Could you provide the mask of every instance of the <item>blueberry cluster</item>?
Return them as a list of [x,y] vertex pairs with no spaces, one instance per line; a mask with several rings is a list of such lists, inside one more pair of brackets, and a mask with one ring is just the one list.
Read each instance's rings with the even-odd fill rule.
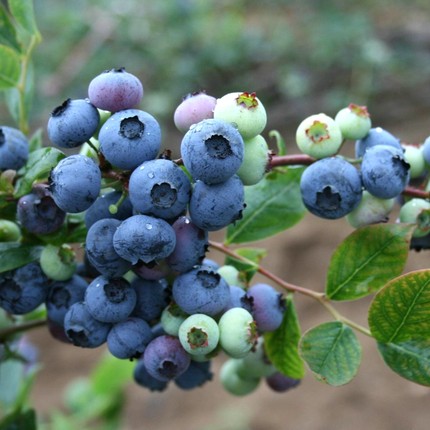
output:
[[[273,390],[283,391],[297,384],[286,384],[264,354],[263,333],[275,330],[281,325],[285,311],[284,297],[268,284],[257,284],[246,288],[241,284],[234,267],[220,266],[206,258],[209,232],[220,230],[240,219],[245,206],[244,187],[258,183],[264,177],[269,157],[269,150],[262,133],[267,121],[265,109],[254,93],[236,92],[217,99],[202,92],[186,96],[174,112],[174,124],[184,134],[180,146],[181,159],[175,161],[166,153],[161,153],[161,128],[153,115],[138,108],[143,96],[143,86],[137,77],[120,68],[103,72],[90,81],[87,98],[68,99],[53,110],[47,125],[47,134],[52,144],[67,153],[50,172],[48,180],[34,183],[31,192],[21,197],[17,204],[17,233],[11,230],[8,240],[19,240],[21,230],[25,235],[43,239],[43,249],[39,260],[0,274],[0,306],[10,314],[21,315],[30,312],[42,305],[46,307],[49,330],[56,339],[84,348],[96,348],[105,344],[111,354],[119,359],[136,360],[134,379],[138,384],[151,390],[164,390],[171,381],[182,389],[192,389],[212,379],[211,360],[222,351],[230,358],[220,376],[227,391],[243,396],[255,389],[262,378],[277,377]],[[3,126],[0,132],[1,169],[21,169],[28,159],[28,141],[16,130]],[[67,230],[74,217],[80,217],[86,229],[84,245],[81,250],[59,242],[62,232]],[[77,264],[76,253],[83,254],[83,263]]]
[[[296,131],[296,141],[300,151],[316,159],[305,170],[301,178],[300,187],[304,205],[314,215],[328,219],[337,219],[343,217],[354,227],[385,221],[405,188],[414,181],[423,182],[428,172],[425,145],[419,146],[406,145],[388,131],[380,127],[373,127],[366,107],[352,104],[340,110],[333,119],[324,114],[312,115],[301,122]],[[355,140],[355,158],[349,159],[338,154],[345,140]],[[416,222],[418,213],[414,215],[404,209],[400,221],[405,222]]]

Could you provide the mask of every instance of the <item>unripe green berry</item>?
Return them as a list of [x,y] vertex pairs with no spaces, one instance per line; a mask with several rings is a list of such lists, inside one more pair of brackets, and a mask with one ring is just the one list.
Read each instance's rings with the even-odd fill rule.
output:
[[348,139],[355,140],[364,138],[368,133],[372,125],[370,117],[366,107],[351,103],[349,106],[342,109],[337,113],[334,119],[339,126],[344,139]]
[[189,315],[184,312],[176,303],[171,303],[162,311],[160,319],[161,325],[164,331],[168,334],[172,336],[178,336],[179,329],[180,325],[184,322]]
[[61,246],[56,246],[49,244],[43,248],[40,258],[40,267],[47,277],[55,281],[65,281],[71,278],[75,272],[77,266],[75,253],[69,245],[65,244]]
[[395,199],[382,199],[374,196],[364,189],[362,196],[362,198],[357,207],[353,209],[350,213],[346,215],[346,220],[352,227],[357,228],[367,225],[388,221],[388,217],[393,208],[395,203]]
[[242,286],[244,284],[243,283],[240,279],[240,274],[239,270],[235,267],[231,265],[224,265],[217,269],[218,274],[230,285]]
[[261,133],[265,128],[267,121],[267,116],[266,111],[263,105],[254,92],[233,92],[225,95],[217,100],[214,110],[214,119],[218,119],[226,121],[234,125],[238,130],[244,139],[250,139]]
[[182,346],[190,355],[207,355],[217,347],[219,339],[219,329],[217,323],[212,317],[204,314],[193,314],[186,319],[179,327],[178,336]]
[[411,177],[409,178],[414,179],[422,176],[426,169],[426,165],[425,160],[423,154],[421,150],[418,146],[412,145],[402,145],[404,150],[404,157],[406,161],[410,166],[409,172]]
[[219,328],[220,342],[221,346],[227,355],[233,358],[242,358],[247,355],[256,343],[258,336],[256,324],[251,313],[244,309],[239,307],[235,308],[231,308],[222,315],[218,323]]
[[237,173],[244,185],[254,185],[262,180],[266,171],[269,160],[269,148],[266,140],[262,135],[258,135],[253,138],[244,141],[245,145],[244,158],[240,167]]
[[301,122],[296,131],[296,142],[299,149],[305,154],[318,159],[328,157],[336,154],[339,150],[342,144],[343,139],[341,131],[337,123],[330,117],[323,113],[319,113],[308,117]]
[[21,231],[18,225],[15,223],[11,221],[2,219],[1,221],[0,219],[0,242],[11,242],[18,241],[21,237]]
[[219,375],[221,383],[224,389],[231,394],[238,396],[244,396],[249,394],[256,390],[260,382],[260,378],[250,378],[244,379],[239,376],[238,371],[238,365],[241,363],[234,359],[230,359],[222,364]]
[[413,233],[413,237],[422,237],[427,235],[430,231],[430,202],[424,199],[418,198],[412,198],[412,199],[403,204],[400,210],[399,215],[399,221],[405,223],[417,223],[417,227],[415,229]]

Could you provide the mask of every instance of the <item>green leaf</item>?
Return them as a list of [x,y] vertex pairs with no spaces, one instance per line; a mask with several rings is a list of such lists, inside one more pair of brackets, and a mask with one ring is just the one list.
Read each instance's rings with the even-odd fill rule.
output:
[[12,413],[5,417],[0,423],[0,430],[16,430],[20,429],[31,430],[37,430],[36,415],[34,410],[30,409],[30,410],[23,411],[19,410]]
[[239,248],[234,251],[241,256],[246,258],[249,262],[245,262],[232,257],[228,256],[225,261],[225,265],[232,265],[239,270],[240,274],[240,278],[246,286],[250,282],[253,277],[258,270],[259,264],[263,258],[267,255],[267,251],[262,248]]
[[42,148],[30,153],[26,166],[18,172],[24,176],[19,181],[15,193],[15,197],[20,197],[31,191],[32,185],[37,179],[46,178],[48,177],[51,170],[53,168],[57,165],[59,161],[65,157],[64,153],[57,149],[52,147],[45,148]]
[[415,340],[397,344],[391,343],[378,343],[378,348],[386,364],[396,373],[408,380],[426,386],[430,386],[430,344],[429,340],[423,341],[415,341]]
[[20,52],[20,45],[17,38],[16,30],[4,5],[0,3],[0,44],[9,46],[14,49]]
[[307,331],[303,336],[299,345],[300,354],[318,379],[330,385],[335,386],[343,385],[351,381],[357,373],[361,360],[361,346],[355,334],[351,328],[340,322],[336,321],[322,324]]
[[305,209],[301,197],[299,183],[303,168],[288,168],[290,169],[277,170],[267,174],[265,178],[256,185],[245,187],[245,201],[247,206],[243,212],[243,218],[234,224],[229,226],[227,230],[226,244],[251,242],[261,240],[274,235],[291,227],[301,220],[305,213]]
[[286,298],[286,311],[281,326],[274,331],[265,333],[264,338],[265,351],[269,359],[278,370],[285,375],[295,379],[303,379],[305,372],[304,362],[299,354],[298,345],[300,340],[301,332],[297,314],[293,300],[293,295],[289,294]]
[[37,260],[40,258],[40,254],[42,250],[42,246],[37,246],[23,245],[19,243],[15,242],[5,242],[0,244],[0,273],[15,269],[29,263]]
[[4,45],[0,45],[0,56],[1,60],[0,65],[0,90],[12,88],[16,86],[20,77],[20,73],[21,63],[20,55],[13,49],[9,47]]
[[420,270],[405,274],[391,281],[383,288],[378,293],[374,298],[369,309],[368,320],[370,329],[373,336],[379,341],[385,343],[398,343],[410,340],[430,340],[430,270]]
[[327,274],[326,293],[331,300],[352,300],[360,298],[372,293],[384,286],[388,281],[401,274],[406,263],[409,251],[409,244],[414,226],[407,224],[380,224],[362,227],[356,230],[345,239],[338,247],[332,256]]
[[24,31],[39,38],[40,38],[39,32],[37,26],[35,17],[33,4],[33,0],[8,0],[9,9],[12,15],[16,21],[21,27]]
[[43,130],[42,128],[38,128],[32,135],[29,140],[29,152],[31,153],[42,148],[43,142]]

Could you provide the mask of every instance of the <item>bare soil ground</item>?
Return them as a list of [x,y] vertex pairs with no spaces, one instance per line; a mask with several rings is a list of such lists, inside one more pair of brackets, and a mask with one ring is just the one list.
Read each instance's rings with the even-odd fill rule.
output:
[[[357,377],[346,386],[333,388],[318,382],[309,371],[301,384],[297,389],[284,394],[276,394],[263,385],[254,393],[244,398],[233,397],[222,389],[216,372],[224,358],[215,360],[214,367],[215,376],[212,382],[191,392],[183,392],[173,386],[163,393],[150,393],[136,386],[131,381],[127,391],[127,404],[123,430],[261,430],[428,430],[430,426],[430,390],[400,378],[385,366],[377,351],[375,343],[364,335],[359,335],[363,348],[363,361]],[[274,238],[258,244],[269,249],[269,256],[264,263],[266,267],[290,282],[322,291],[325,283],[325,275],[331,255],[335,248],[352,230],[344,221],[327,221],[308,215],[299,225]],[[64,345],[50,338],[46,330],[40,328],[30,336],[40,349],[43,368],[38,377],[33,395],[34,404],[41,415],[56,407],[61,407],[63,389],[75,377],[86,376],[104,350],[88,351]],[[296,300],[301,325],[303,330],[322,322],[330,320],[331,316],[319,305],[308,298],[298,296]],[[400,129],[395,123],[390,129],[404,139],[418,142],[430,134],[426,129],[429,122],[426,115]],[[356,302],[336,304],[338,308],[352,319],[365,325],[370,297]],[[411,254],[405,271],[429,267],[430,251]],[[220,256],[214,253],[209,256],[219,260]]]

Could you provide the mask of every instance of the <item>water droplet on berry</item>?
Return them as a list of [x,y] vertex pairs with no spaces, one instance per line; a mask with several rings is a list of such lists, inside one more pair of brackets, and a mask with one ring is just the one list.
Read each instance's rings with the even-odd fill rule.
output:
[[146,229],[151,230],[153,228],[152,224],[148,223],[145,225]]
[[186,218],[185,220],[185,224],[190,224],[191,220],[190,222],[190,219]]
[[152,179],[156,176],[155,175],[153,172],[149,172],[151,173],[148,173],[148,177],[151,179]]

